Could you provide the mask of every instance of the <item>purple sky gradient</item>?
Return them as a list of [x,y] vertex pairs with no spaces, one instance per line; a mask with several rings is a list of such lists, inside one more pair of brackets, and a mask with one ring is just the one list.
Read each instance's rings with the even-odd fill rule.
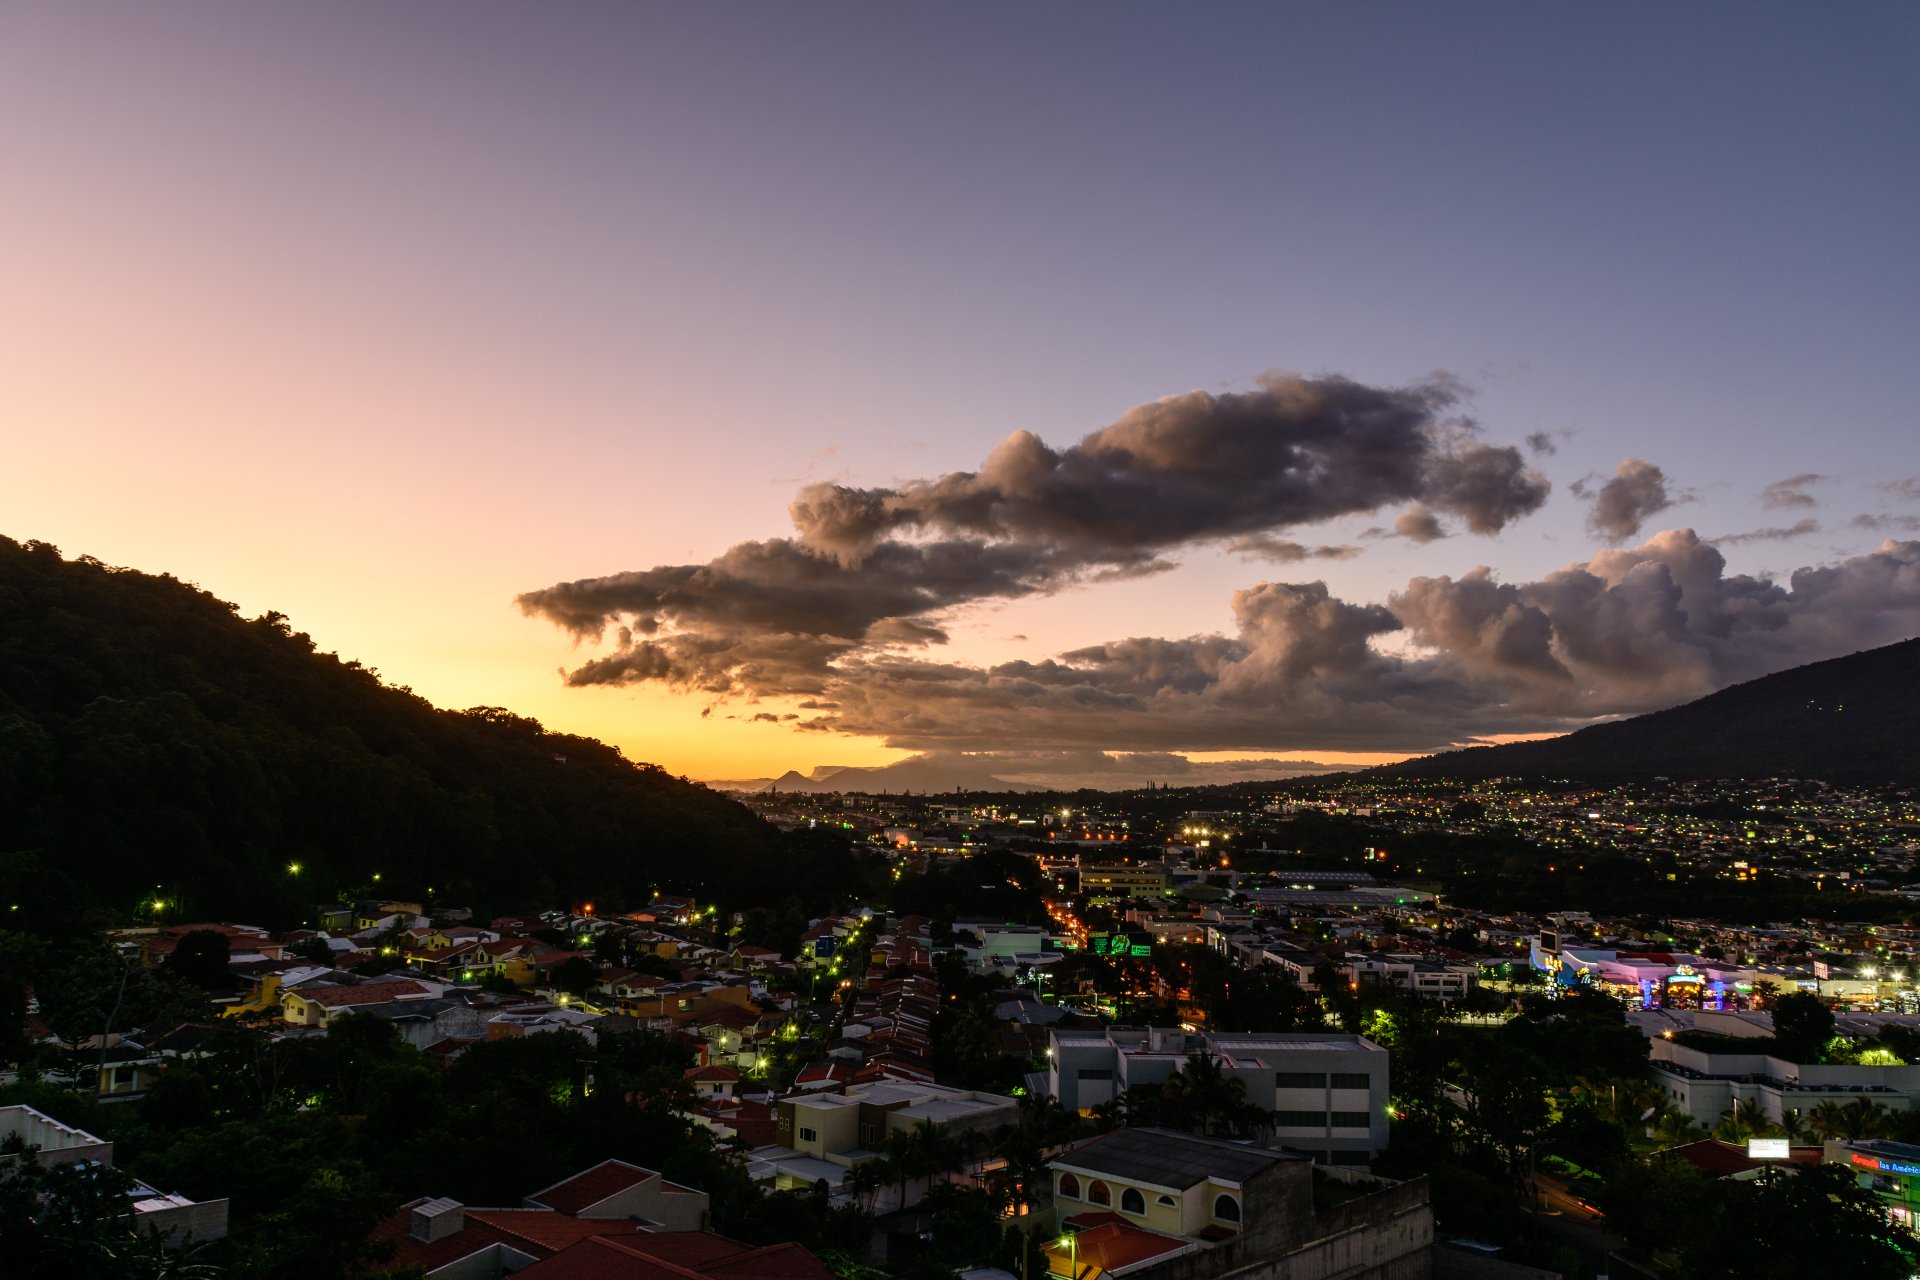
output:
[[[734,543],[790,533],[786,505],[807,480],[878,486],[972,467],[1020,428],[1063,448],[1141,403],[1191,389],[1243,390],[1270,368],[1400,387],[1442,369],[1464,381],[1489,443],[1550,435],[1548,505],[1494,538],[1360,539],[1396,509],[1289,532],[1304,543],[1365,545],[1358,558],[1280,566],[1190,547],[1175,572],[961,612],[943,661],[1033,660],[1117,638],[1230,630],[1232,593],[1264,580],[1324,580],[1345,600],[1380,603],[1410,580],[1491,565],[1505,581],[1532,581],[1600,549],[1574,482],[1596,489],[1629,456],[1661,467],[1676,503],[1647,525],[1720,537],[1817,521],[1819,532],[1726,544],[1732,570],[1782,572],[1868,553],[1896,531],[1851,526],[1859,514],[1911,519],[1920,502],[1873,485],[1918,474],[1920,227],[1920,13],[1910,6],[1129,5],[109,4],[12,4],[0,18],[0,439],[0,532],[199,582],[250,612],[281,609],[321,641],[446,704],[503,703],[699,777],[892,758],[875,738],[808,738],[660,688],[564,689],[554,670],[582,661],[564,636],[513,608],[516,594],[563,580],[712,559]],[[1804,473],[1815,507],[1766,507],[1765,487]]]

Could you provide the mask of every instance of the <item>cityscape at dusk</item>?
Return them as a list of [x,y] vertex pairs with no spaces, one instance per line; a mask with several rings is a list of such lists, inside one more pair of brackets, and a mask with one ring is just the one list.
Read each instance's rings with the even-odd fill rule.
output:
[[6,0],[0,19],[0,1280],[1920,1280],[1920,167],[1920,9],[1901,3],[1051,3]]

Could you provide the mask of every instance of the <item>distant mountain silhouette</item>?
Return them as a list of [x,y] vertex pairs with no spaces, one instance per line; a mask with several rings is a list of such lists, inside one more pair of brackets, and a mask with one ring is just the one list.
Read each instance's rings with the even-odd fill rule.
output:
[[835,766],[815,768],[808,775],[792,769],[776,779],[752,779],[714,782],[710,785],[723,790],[812,794],[843,793],[871,794],[912,792],[924,794],[970,791],[1007,793],[1040,791],[1044,788],[1011,781],[993,775],[984,767],[937,757],[917,756],[882,766]]
[[1651,778],[1796,777],[1842,781],[1920,782],[1920,638],[1788,670],[1728,688],[1680,707],[1590,727],[1559,738],[1448,752],[1369,770],[1365,776],[1475,779],[1510,776],[1608,781]]

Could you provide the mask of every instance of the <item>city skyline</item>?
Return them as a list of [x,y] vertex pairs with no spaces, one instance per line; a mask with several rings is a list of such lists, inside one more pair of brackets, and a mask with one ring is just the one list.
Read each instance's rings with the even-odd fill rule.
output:
[[8,534],[195,581],[252,613],[280,610],[318,641],[445,705],[501,704],[695,777],[726,778],[1016,744],[1098,772],[1097,751],[1363,761],[1670,705],[1730,682],[1920,632],[1920,457],[1907,442],[1915,393],[1912,226],[1916,18],[1898,7],[1705,6],[1682,13],[1375,10],[974,10],[575,9],[559,22],[496,5],[294,13],[31,4],[11,12],[0,54],[3,149],[22,197],[0,212],[0,257],[20,299],[0,323],[11,366],[0,393],[16,463],[0,481]]

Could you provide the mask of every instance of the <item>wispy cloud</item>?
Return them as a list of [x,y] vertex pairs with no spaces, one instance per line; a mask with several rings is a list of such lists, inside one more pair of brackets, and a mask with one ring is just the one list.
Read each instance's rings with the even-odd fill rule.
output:
[[1787,527],[1768,527],[1739,533],[1724,535],[1711,540],[1715,545],[1728,546],[1754,542],[1786,540],[1806,536],[1820,531],[1821,527],[1817,519],[1806,517]]
[[1826,481],[1828,477],[1814,473],[1801,473],[1770,484],[1761,491],[1760,498],[1762,506],[1769,509],[1812,508],[1818,506],[1818,500],[1807,490],[1812,486]]

